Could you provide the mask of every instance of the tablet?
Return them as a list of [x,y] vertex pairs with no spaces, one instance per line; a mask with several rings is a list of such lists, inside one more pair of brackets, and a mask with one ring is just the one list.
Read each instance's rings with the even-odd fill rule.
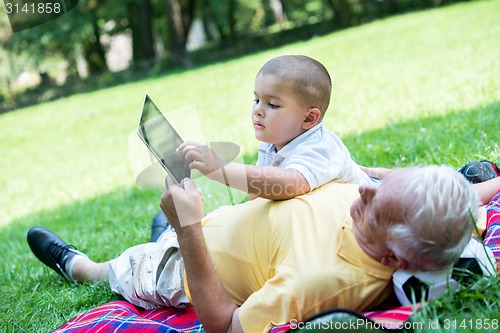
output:
[[182,153],[176,152],[176,149],[184,142],[174,128],[153,102],[150,97],[146,94],[137,130],[138,135],[162,166],[178,185],[185,178],[190,178],[191,173],[189,166],[186,162]]

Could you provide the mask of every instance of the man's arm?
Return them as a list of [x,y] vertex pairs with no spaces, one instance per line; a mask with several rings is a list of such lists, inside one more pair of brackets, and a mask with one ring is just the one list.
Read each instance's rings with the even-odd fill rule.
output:
[[306,193],[310,190],[308,182],[300,172],[294,169],[284,169],[276,167],[247,165],[238,163],[226,163],[220,160],[214,152],[209,148],[193,142],[187,142],[179,147],[179,151],[182,151],[191,169],[195,169],[201,172],[211,179],[236,189],[247,193],[252,197],[259,197],[274,200],[283,200],[292,198]]
[[206,246],[200,222],[203,215],[201,194],[192,181],[188,180],[183,181],[184,189],[175,184],[167,176],[167,185],[160,202],[160,206],[166,215],[177,234],[181,253],[183,257],[192,303],[201,322],[206,332],[243,332],[238,316],[238,306],[231,301],[214,268]]

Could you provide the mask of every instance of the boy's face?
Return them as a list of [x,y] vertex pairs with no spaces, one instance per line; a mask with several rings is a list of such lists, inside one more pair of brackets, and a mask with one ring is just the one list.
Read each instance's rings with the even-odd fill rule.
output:
[[254,93],[255,97],[252,113],[252,119],[254,127],[256,139],[260,141],[275,144],[278,151],[293,139],[306,131],[303,127],[303,124],[308,112],[308,108],[300,103],[289,87],[285,84],[277,80],[274,76],[258,74],[255,81],[255,89]]

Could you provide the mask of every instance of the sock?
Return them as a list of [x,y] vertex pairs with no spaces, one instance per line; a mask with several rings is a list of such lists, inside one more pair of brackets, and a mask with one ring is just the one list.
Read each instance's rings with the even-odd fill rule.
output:
[[67,260],[65,264],[65,270],[66,272],[73,281],[76,281],[73,277],[72,271],[75,264],[77,260],[81,258],[81,255],[76,254]]

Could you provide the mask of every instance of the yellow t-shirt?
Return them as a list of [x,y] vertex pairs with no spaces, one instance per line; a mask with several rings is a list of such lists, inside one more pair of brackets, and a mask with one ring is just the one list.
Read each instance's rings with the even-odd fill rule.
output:
[[355,239],[351,225],[352,221],[349,212],[352,202],[359,196],[356,185],[329,183],[307,194],[285,201],[274,201],[258,199],[228,209],[204,219],[204,233],[208,249],[217,272],[232,300],[241,307],[239,316],[244,332],[266,332],[274,326],[287,323],[294,319],[301,320],[331,308],[347,308],[361,311],[380,303],[390,293],[389,282],[394,270],[376,261],[363,252]]

